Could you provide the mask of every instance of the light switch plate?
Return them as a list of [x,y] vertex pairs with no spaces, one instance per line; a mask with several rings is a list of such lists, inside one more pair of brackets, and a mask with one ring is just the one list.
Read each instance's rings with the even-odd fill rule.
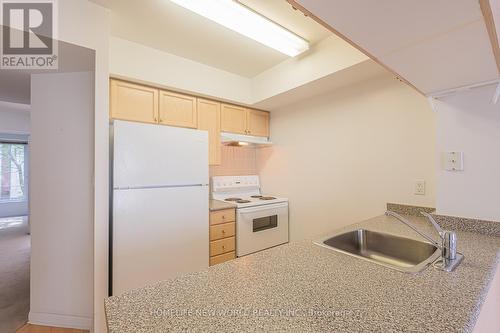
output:
[[425,181],[423,180],[417,180],[415,183],[415,190],[414,194],[417,195],[425,195],[426,190],[425,185]]
[[447,152],[445,153],[444,154],[444,166],[445,170],[450,171],[463,171],[464,169],[463,156],[463,152]]

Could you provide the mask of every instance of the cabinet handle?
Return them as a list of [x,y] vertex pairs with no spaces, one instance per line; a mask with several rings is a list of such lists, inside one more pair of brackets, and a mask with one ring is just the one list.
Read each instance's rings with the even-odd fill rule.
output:
[[154,121],[157,122],[157,118],[155,117],[154,116]]
[[225,219],[225,215],[222,215],[222,219],[224,220]]
[[222,230],[222,234],[225,234],[226,233],[225,230]]

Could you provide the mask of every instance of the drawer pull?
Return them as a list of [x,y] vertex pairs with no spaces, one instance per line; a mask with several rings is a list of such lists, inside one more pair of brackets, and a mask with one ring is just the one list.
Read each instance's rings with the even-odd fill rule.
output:
[[[227,237],[234,236],[235,234],[235,222],[227,223],[230,219],[229,215],[228,218],[224,221],[220,220],[222,221],[220,222],[224,224],[212,225],[210,227],[210,231],[209,233],[210,237],[210,241],[214,241],[229,238]],[[226,247],[228,247],[227,244]]]
[[222,211],[211,212],[210,215],[210,225],[215,225],[235,221],[235,210],[233,209],[226,209]]
[[235,237],[233,236],[234,237],[224,238],[219,240],[211,241],[210,244],[210,256],[214,256],[233,251],[235,250]]

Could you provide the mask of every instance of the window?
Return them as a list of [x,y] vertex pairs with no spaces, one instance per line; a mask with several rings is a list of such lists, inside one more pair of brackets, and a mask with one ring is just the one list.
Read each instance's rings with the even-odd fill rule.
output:
[[21,201],[27,201],[27,185],[25,169],[26,163],[26,143],[21,143],[17,142],[13,143],[5,142],[0,142],[0,202]]

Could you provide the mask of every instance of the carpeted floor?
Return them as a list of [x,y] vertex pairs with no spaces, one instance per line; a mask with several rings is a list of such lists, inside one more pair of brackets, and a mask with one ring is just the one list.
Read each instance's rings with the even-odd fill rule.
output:
[[30,284],[29,275],[30,253],[30,237],[27,233],[28,231],[27,218],[23,217],[19,218],[0,219],[0,333],[11,333],[15,331],[26,323],[29,310]]

